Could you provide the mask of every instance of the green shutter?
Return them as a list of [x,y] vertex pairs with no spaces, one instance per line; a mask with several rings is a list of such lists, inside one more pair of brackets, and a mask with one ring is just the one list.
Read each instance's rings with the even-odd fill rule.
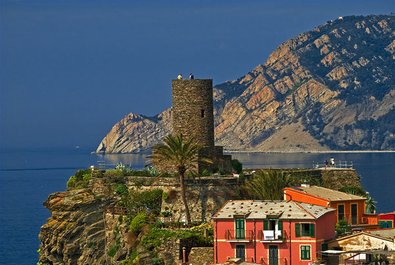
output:
[[268,230],[269,225],[269,221],[268,220],[264,220],[264,230]]
[[282,221],[280,220],[278,220],[278,230],[282,231],[283,227]]
[[323,243],[321,249],[321,251],[324,251],[328,250],[328,244],[327,243]]
[[306,251],[305,246],[301,246],[301,258],[302,260],[306,260]]
[[310,237],[315,237],[315,224],[310,224],[309,231],[310,229],[309,234]]
[[296,237],[300,237],[300,224],[298,223],[296,224],[295,225],[295,233]]
[[301,253],[300,257],[301,255],[301,260],[309,260],[311,259],[310,246],[301,246],[300,249]]

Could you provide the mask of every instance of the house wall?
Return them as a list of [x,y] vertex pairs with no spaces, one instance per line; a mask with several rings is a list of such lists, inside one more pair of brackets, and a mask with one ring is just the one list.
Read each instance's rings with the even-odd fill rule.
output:
[[392,228],[395,228],[395,213],[386,213],[384,214],[379,214],[379,218],[378,216],[379,221],[392,221]]
[[362,224],[364,223],[362,218],[365,213],[365,201],[363,200],[351,200],[349,201],[340,201],[330,202],[329,207],[336,209],[336,221],[338,218],[338,213],[337,208],[338,210],[338,205],[344,205],[345,213],[345,217],[349,224],[351,224],[351,205],[353,204],[357,204],[357,223],[355,224]]
[[313,196],[297,191],[290,189],[285,188],[284,191],[284,200],[289,200],[293,201],[300,202],[308,203],[325,207],[328,207],[329,203],[329,201],[325,199]]
[[359,200],[337,201],[331,201],[301,192],[286,188],[284,191],[284,199],[289,200],[317,205],[325,207],[330,207],[336,209],[336,221],[338,218],[337,207],[341,204],[345,206],[345,216],[349,224],[351,224],[351,204],[357,204],[357,224],[369,223],[367,217],[365,223],[363,219],[365,212],[365,200]]
[[[269,246],[272,245],[278,246],[279,264],[290,264],[290,259],[292,259],[292,264],[308,264],[317,258],[316,252],[321,250],[322,243],[326,240],[334,238],[335,234],[334,228],[336,221],[335,212],[330,212],[321,217],[319,220],[283,220],[283,236],[286,238],[281,242],[261,242],[258,237],[259,231],[264,230],[264,220],[246,220],[245,227],[245,231],[254,231],[254,239],[249,242],[229,242],[225,236],[227,229],[231,230],[235,230],[235,224],[233,219],[221,220],[217,219],[214,228],[215,232],[214,243],[214,258],[217,263],[225,262],[229,258],[235,258],[235,253],[236,245],[240,244],[244,244],[246,248],[246,261],[251,262],[255,262],[263,264],[268,264],[269,252]],[[295,228],[296,230],[296,223],[315,223],[315,237],[296,237]],[[302,245],[309,245],[311,250],[311,259],[302,261],[300,255],[301,251],[300,249]]]
[[[370,235],[363,233],[353,235],[340,238],[333,241],[329,242],[328,247],[330,249],[337,249],[341,248],[343,251],[364,250],[384,249],[386,245],[388,250],[395,250],[395,244],[392,240],[387,240]],[[351,257],[353,254],[347,253],[340,255],[338,264],[345,264],[345,260]],[[394,255],[387,257],[394,262]]]

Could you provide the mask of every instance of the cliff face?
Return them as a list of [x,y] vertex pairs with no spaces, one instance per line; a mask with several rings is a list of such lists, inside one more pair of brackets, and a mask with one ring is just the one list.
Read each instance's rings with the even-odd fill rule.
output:
[[96,199],[94,195],[90,190],[83,189],[81,190],[76,190],[51,194],[44,205],[51,211],[52,215],[42,227],[39,237],[41,242],[40,249],[40,261],[44,264],[105,264],[105,229],[103,217],[103,207],[101,199]]
[[120,121],[112,127],[110,131],[101,142],[95,152],[119,153],[144,152],[155,144],[160,142],[162,138],[171,132],[171,110],[168,109],[154,117],[149,118],[141,115],[131,113],[126,116]]
[[[350,16],[329,22],[283,43],[270,55],[266,62],[239,79],[218,85],[214,89],[215,136],[217,144],[232,150],[271,151],[333,150],[348,150],[371,149],[382,150],[395,148],[395,126],[392,121],[395,117],[395,16],[373,16],[361,17]],[[136,152],[147,149],[158,142],[162,136],[170,132],[170,110],[166,111],[153,118],[146,118],[136,115],[139,119],[123,118],[102,141],[97,150],[111,153]]]

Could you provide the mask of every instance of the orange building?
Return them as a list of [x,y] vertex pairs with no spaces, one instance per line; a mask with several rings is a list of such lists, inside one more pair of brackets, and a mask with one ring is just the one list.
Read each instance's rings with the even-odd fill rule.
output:
[[290,200],[300,202],[308,203],[336,209],[336,221],[345,220],[353,227],[370,228],[374,228],[378,226],[378,218],[377,214],[367,214],[365,210],[366,208],[365,202],[367,198],[317,186],[303,185],[300,187],[284,188],[284,199],[288,201]]

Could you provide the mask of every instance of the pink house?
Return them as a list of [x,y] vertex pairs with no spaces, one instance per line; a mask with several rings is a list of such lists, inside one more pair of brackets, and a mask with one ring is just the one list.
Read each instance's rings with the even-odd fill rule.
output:
[[326,248],[326,240],[334,239],[336,219],[335,210],[330,208],[291,201],[264,201],[241,200],[237,201],[228,201],[214,216],[214,264],[221,264],[230,259],[237,258],[249,262],[260,264],[280,265],[285,264],[308,264],[320,258],[319,251]]

